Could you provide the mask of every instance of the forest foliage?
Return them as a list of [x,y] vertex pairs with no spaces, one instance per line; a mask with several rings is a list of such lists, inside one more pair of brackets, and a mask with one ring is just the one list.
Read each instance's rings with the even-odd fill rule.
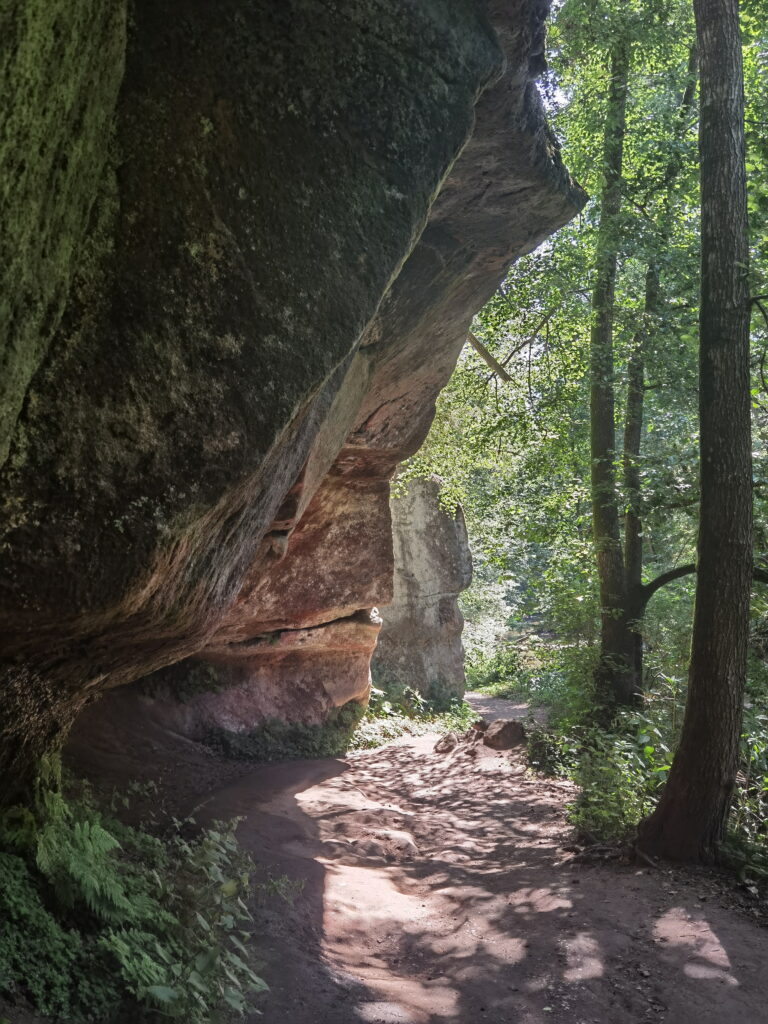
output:
[[[54,760],[44,766],[34,807],[8,807],[0,819],[0,868],[4,882],[0,895],[0,993],[57,1021],[108,1022],[172,1019],[201,1024],[217,1019],[222,1007],[240,1016],[250,1005],[250,995],[267,987],[254,970],[248,948],[252,919],[247,905],[253,865],[235,840],[236,821],[204,828],[171,819],[161,826],[138,828],[127,825],[95,799],[88,787],[80,783],[64,796],[59,764]],[[125,811],[127,797],[116,795],[116,811]]]
[[[544,96],[565,162],[593,198],[580,216],[537,250],[518,260],[473,324],[473,332],[511,378],[503,379],[468,345],[444,394],[427,444],[409,464],[408,473],[441,475],[445,505],[463,504],[475,555],[475,583],[464,600],[470,684],[523,695],[550,708],[551,732],[535,744],[541,763],[571,773],[584,787],[574,818],[588,835],[626,839],[659,798],[679,736],[685,702],[695,576],[687,575],[653,592],[640,625],[644,658],[641,700],[598,723],[594,675],[600,652],[600,590],[595,558],[590,487],[590,339],[605,164],[601,161],[610,91],[611,52],[625,45],[628,69],[620,211],[611,225],[617,257],[610,385],[616,441],[612,455],[623,542],[627,542],[627,511],[637,510],[642,551],[642,585],[695,561],[699,511],[698,354],[700,223],[697,92],[686,102],[695,50],[694,16],[688,3],[567,1],[557,6],[548,41],[549,68],[544,81]],[[768,35],[761,3],[745,0],[741,12],[746,104],[747,180],[750,227],[751,369],[756,565],[764,565],[768,549],[768,380],[768,318],[762,297],[768,290],[768,129],[763,98],[768,94]],[[768,672],[765,668],[768,598],[764,584],[755,584],[752,602],[752,633],[741,764],[731,821],[731,843],[740,843],[754,867],[766,866],[765,810],[768,791]],[[635,483],[630,487],[622,464],[633,360],[643,345],[642,426]],[[656,272],[658,295],[649,307],[647,290],[649,267]]]

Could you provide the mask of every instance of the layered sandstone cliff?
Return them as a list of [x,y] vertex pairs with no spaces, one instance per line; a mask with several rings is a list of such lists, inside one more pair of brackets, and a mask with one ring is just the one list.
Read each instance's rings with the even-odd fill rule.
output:
[[544,122],[531,73],[540,62],[544,0],[433,0],[418,4],[389,0],[249,2],[242,0],[134,0],[129,21],[124,6],[32,1],[4,19],[3,84],[13,101],[2,113],[0,161],[18,187],[4,193],[3,320],[0,516],[0,769],[9,799],[25,785],[39,755],[59,743],[82,709],[105,691],[175,665],[170,681],[202,666],[216,684],[196,720],[243,730],[272,712],[318,720],[332,707],[365,694],[377,623],[370,610],[391,595],[392,556],[387,483],[397,464],[421,444],[472,317],[511,262],[575,214],[584,198],[563,169]]

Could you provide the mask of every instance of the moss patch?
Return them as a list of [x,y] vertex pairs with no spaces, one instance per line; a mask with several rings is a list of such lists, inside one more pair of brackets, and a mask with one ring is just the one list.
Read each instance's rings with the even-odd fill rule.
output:
[[207,744],[225,757],[241,760],[250,760],[259,762],[308,758],[333,757],[344,753],[349,746],[354,733],[365,712],[364,706],[355,701],[351,701],[343,706],[334,710],[325,722],[319,725],[307,725],[270,719],[257,729],[246,733],[237,733],[222,729],[211,730],[206,740]]
[[27,0],[0,14],[0,30],[5,44],[0,49],[0,90],[6,99],[0,111],[0,205],[2,224],[0,235],[0,465],[7,455],[9,439],[30,380],[41,361],[61,317],[98,186],[108,154],[116,99],[123,72],[125,45],[125,3],[94,0]]
[[186,659],[181,662],[160,670],[137,683],[143,693],[150,697],[173,700],[185,704],[201,694],[219,692],[227,687],[229,681],[220,674],[212,663],[195,659]]

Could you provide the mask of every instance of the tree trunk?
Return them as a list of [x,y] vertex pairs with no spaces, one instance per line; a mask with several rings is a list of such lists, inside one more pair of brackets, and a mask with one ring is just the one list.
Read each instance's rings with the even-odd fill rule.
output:
[[749,603],[752,569],[750,404],[749,399],[749,304],[746,272],[748,259],[743,119],[743,76],[737,0],[694,0],[701,69],[701,113],[699,135],[702,219],[700,363],[701,506],[698,545],[698,568],[688,695],[681,739],[662,797],[654,813],[640,825],[638,843],[643,850],[673,859],[709,862],[715,858],[726,827],[737,767],[747,649]]
[[623,457],[623,477],[626,505],[624,520],[624,567],[628,622],[632,655],[630,670],[633,696],[642,692],[643,663],[643,643],[641,624],[646,602],[642,598],[643,545],[641,511],[641,486],[639,462],[642,435],[645,382],[645,344],[651,321],[657,314],[659,302],[659,276],[655,264],[647,267],[645,282],[644,322],[636,333],[628,362]]
[[591,390],[590,394],[591,476],[593,534],[600,589],[601,619],[601,654],[596,676],[598,699],[605,705],[630,702],[632,698],[631,664],[633,653],[626,617],[626,595],[615,470],[613,321],[621,204],[622,169],[630,56],[629,45],[619,40],[611,55],[611,75],[605,123],[603,159],[604,183],[602,195],[595,264],[595,282],[592,296],[593,318],[590,343]]
[[[634,337],[627,367],[627,387],[622,464],[624,493],[626,505],[624,519],[624,575],[625,613],[618,621],[625,624],[628,635],[618,637],[618,650],[630,650],[629,683],[632,697],[637,697],[643,691],[643,646],[642,621],[649,597],[642,583],[643,555],[643,532],[641,514],[641,483],[639,461],[641,451],[645,385],[645,350],[647,341],[656,327],[661,309],[660,275],[656,259],[651,259],[646,270],[643,320]],[[675,141],[684,134],[695,97],[698,63],[697,48],[695,44],[690,49],[685,86],[678,107]],[[671,233],[672,186],[681,166],[680,156],[674,151],[665,170],[663,181],[665,189],[662,214],[658,234],[659,249],[664,249]]]

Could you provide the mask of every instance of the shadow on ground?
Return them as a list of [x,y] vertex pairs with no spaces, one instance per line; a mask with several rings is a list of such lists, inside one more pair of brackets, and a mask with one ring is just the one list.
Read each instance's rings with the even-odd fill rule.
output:
[[520,761],[476,747],[443,757],[430,751],[434,738],[421,738],[345,759],[267,766],[223,789],[206,804],[206,815],[242,814],[241,837],[261,862],[307,883],[293,905],[260,910],[261,936],[254,935],[272,991],[259,1002],[263,1021],[304,1024],[432,1024],[489,1020],[495,1024],[600,1023],[766,1024],[761,973],[768,951],[768,934],[738,914],[711,903],[683,873],[624,867],[581,867],[572,863],[562,805],[574,794],[568,784],[531,778]]
[[[575,794],[569,783],[531,777],[520,757],[464,745],[444,756],[433,753],[434,735],[339,759],[288,762],[254,767],[218,761],[206,749],[167,732],[127,705],[123,714],[85,720],[67,752],[70,765],[109,786],[135,779],[159,778],[167,811],[194,814],[200,822],[240,816],[239,835],[258,863],[261,885],[254,906],[253,948],[271,992],[257,998],[251,1024],[491,1024],[766,1024],[762,975],[768,956],[768,934],[738,912],[720,905],[706,878],[676,870],[574,865],[563,807]],[[490,716],[524,717],[521,707],[491,697],[494,706],[481,709]],[[292,903],[273,893],[275,878],[304,885]]]

